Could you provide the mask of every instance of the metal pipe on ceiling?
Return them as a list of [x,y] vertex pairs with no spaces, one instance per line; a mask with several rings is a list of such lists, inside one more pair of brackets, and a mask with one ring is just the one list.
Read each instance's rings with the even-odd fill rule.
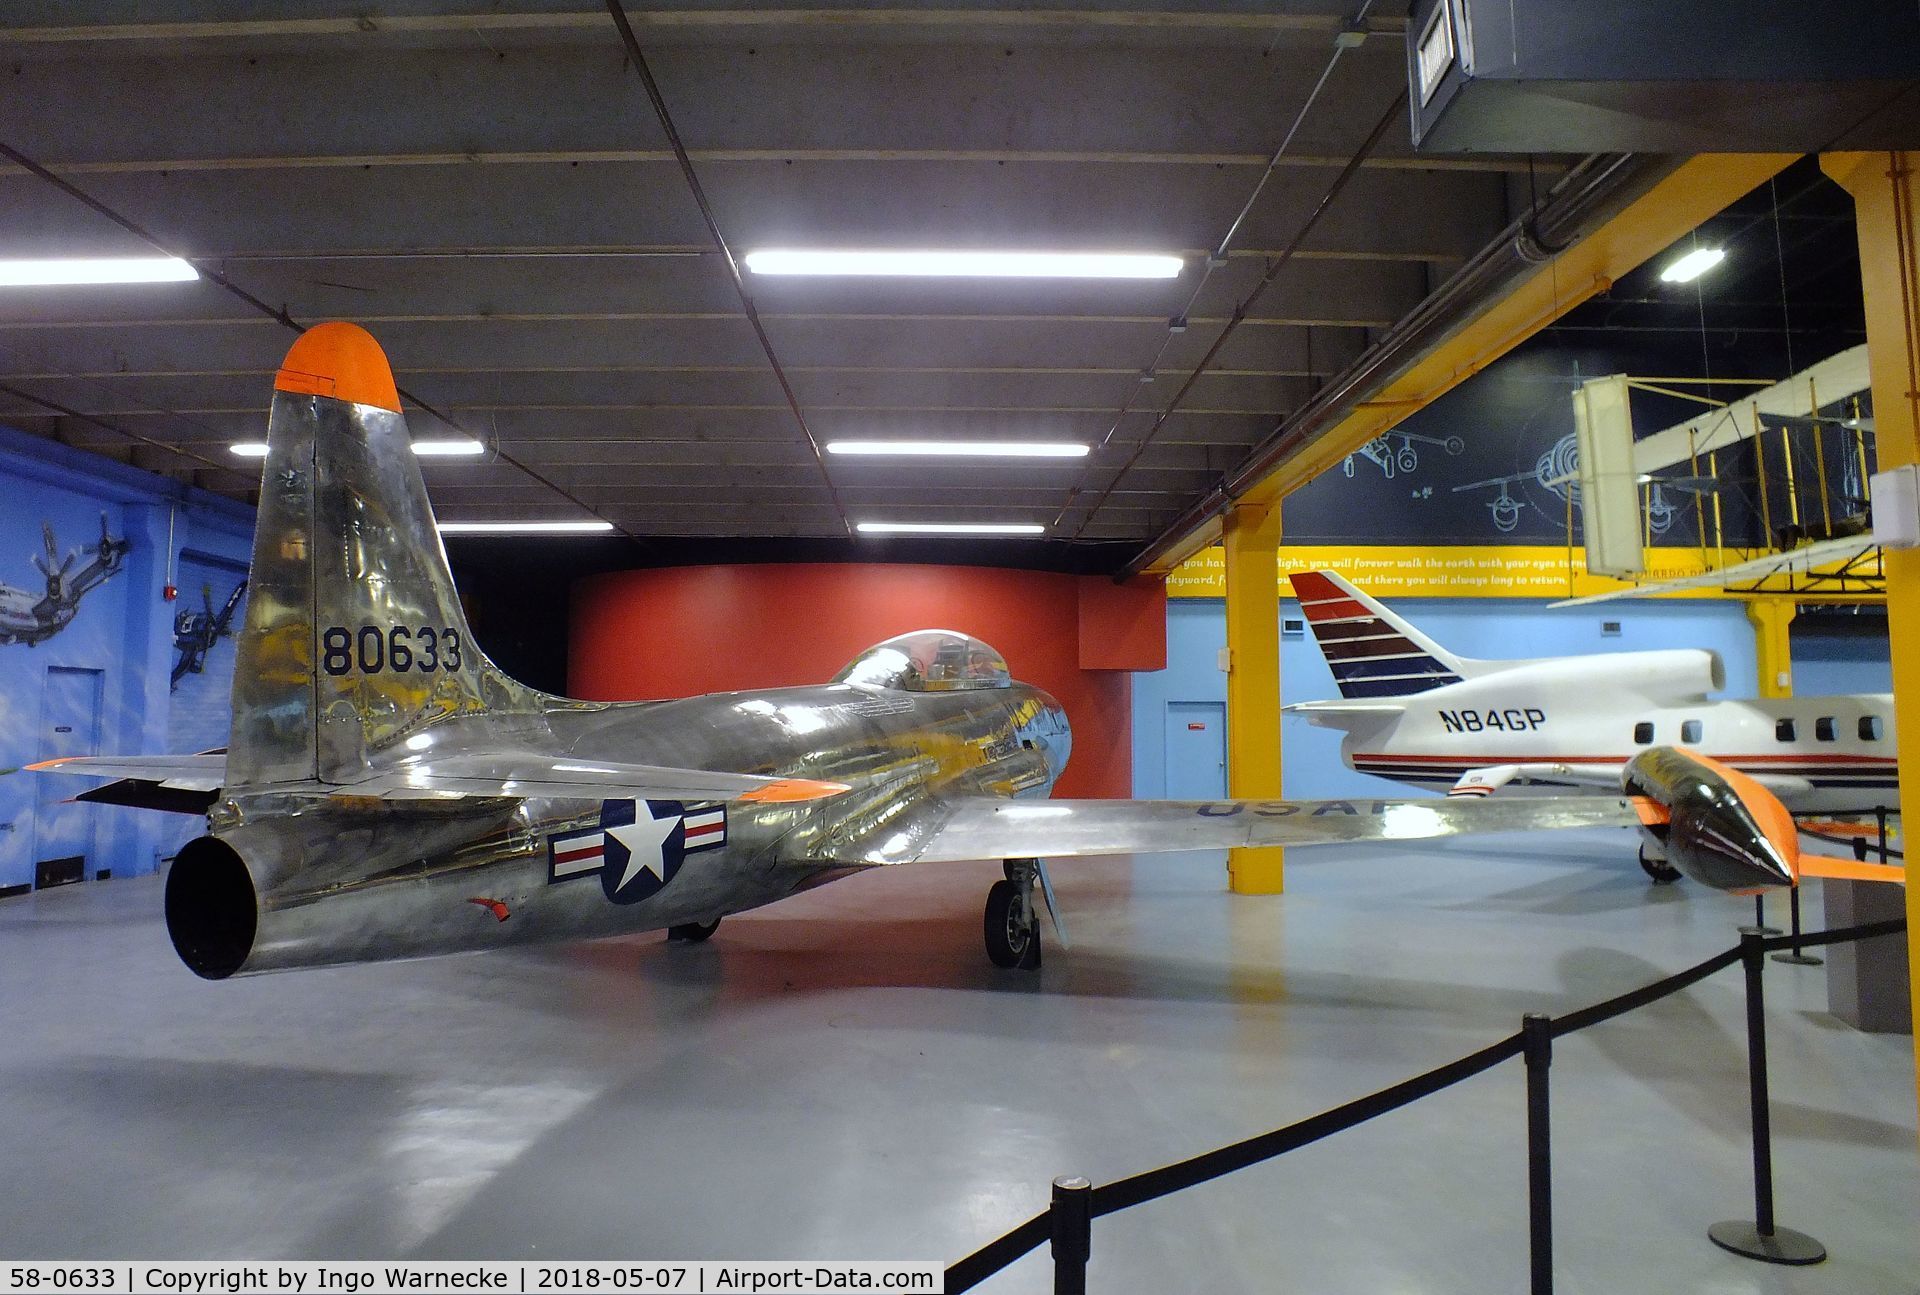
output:
[[855,534],[853,524],[833,480],[822,444],[811,428],[787,374],[778,357],[747,287],[739,264],[718,223],[689,154],[682,141],[662,93],[643,54],[622,0],[606,0],[607,8],[706,227],[726,267],[737,298],[776,379],[800,433],[817,466],[832,506],[848,536]]
[[1672,157],[1641,154],[1600,154],[1583,159],[1556,184],[1537,208],[1513,223],[1259,444],[1203,498],[1195,503],[1121,568],[1115,579],[1135,576],[1214,517],[1221,514],[1286,462],[1329,432],[1343,418],[1386,387],[1510,289],[1517,280],[1554,258],[1649,188],[1676,163]]

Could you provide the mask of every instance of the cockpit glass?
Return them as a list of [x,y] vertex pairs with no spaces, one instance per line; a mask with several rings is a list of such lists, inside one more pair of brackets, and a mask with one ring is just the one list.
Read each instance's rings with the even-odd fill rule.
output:
[[864,651],[835,676],[834,682],[858,684],[920,692],[951,691],[1011,686],[1012,678],[1005,659],[993,647],[976,638],[950,630],[923,630],[897,636]]

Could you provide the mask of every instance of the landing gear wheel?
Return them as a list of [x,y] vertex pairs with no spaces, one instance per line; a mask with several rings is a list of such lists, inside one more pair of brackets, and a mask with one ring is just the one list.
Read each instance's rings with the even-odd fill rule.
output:
[[1035,971],[1041,964],[1041,952],[1038,924],[1033,911],[1028,888],[1012,880],[994,882],[987,899],[984,920],[984,936],[989,959],[997,967]]
[[1642,846],[1639,852],[1639,864],[1643,870],[1655,884],[1671,884],[1679,880],[1682,875],[1680,871],[1663,861],[1652,858],[1646,848]]
[[717,930],[720,924],[720,918],[707,923],[691,923],[670,926],[667,930],[667,937],[670,942],[699,943],[708,940]]

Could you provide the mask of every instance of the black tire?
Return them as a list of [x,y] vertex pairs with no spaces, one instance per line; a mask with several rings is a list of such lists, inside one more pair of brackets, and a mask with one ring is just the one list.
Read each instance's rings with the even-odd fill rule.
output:
[[1680,871],[1663,861],[1652,859],[1644,845],[1640,849],[1638,858],[1641,868],[1655,884],[1671,884],[1678,881],[1682,875]]
[[699,943],[708,940],[717,930],[720,924],[720,918],[708,923],[692,923],[670,926],[667,930],[667,937],[670,942]]
[[1013,881],[1004,880],[994,883],[989,892],[984,914],[984,938],[989,959],[995,966],[1008,969],[1034,970],[1041,965],[1040,941],[1037,923],[1023,923],[1020,916],[1023,905],[1021,887]]

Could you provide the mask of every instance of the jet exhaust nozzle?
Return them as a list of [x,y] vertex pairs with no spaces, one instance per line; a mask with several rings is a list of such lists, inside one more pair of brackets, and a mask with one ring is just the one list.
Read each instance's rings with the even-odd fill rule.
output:
[[1666,824],[1650,823],[1647,830],[1663,845],[1667,861],[1690,878],[1718,890],[1745,893],[1797,884],[1798,836],[1790,814],[1775,795],[1749,776],[1683,748],[1653,747],[1632,758],[1622,775],[1623,791],[1656,803],[1667,811]]
[[222,838],[210,835],[191,840],[177,855],[167,877],[164,906],[167,930],[178,955],[194,974],[210,980],[226,979],[242,969],[252,951],[259,927],[259,899],[250,871],[238,851]]

